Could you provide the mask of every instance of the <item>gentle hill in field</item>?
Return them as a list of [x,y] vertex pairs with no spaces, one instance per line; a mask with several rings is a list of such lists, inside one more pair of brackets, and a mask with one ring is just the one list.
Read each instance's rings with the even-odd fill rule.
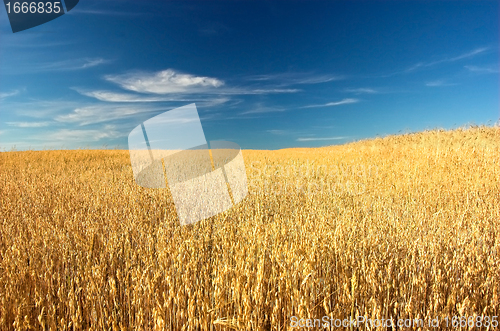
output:
[[397,135],[392,135],[382,138],[367,139],[343,145],[353,148],[368,148],[386,147],[388,146],[408,148],[417,147],[436,147],[455,148],[466,147],[489,148],[498,148],[500,145],[500,127],[476,126],[465,128],[460,128],[452,130],[447,130],[439,129],[413,133]]

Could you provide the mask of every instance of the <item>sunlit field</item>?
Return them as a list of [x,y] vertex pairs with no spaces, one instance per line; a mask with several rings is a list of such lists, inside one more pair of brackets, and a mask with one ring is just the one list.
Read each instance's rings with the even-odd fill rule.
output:
[[[135,183],[128,150],[33,151],[0,153],[0,330],[291,330],[300,319],[373,319],[422,319],[426,324],[409,329],[438,330],[428,325],[428,321],[438,318],[441,330],[452,329],[452,317],[482,320],[481,329],[486,330],[486,320],[500,315],[500,132],[498,127],[471,127],[449,131],[439,130],[381,138],[325,148],[270,151],[242,150],[248,178],[249,195],[233,208],[219,215],[191,225],[180,226],[169,189],[144,189]],[[391,329],[366,322],[358,325],[357,330]],[[352,326],[331,329],[357,329]],[[474,329],[468,324],[462,330]]]

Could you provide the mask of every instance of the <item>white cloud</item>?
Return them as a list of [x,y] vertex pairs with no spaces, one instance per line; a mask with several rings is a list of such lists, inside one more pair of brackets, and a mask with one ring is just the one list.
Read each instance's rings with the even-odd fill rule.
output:
[[13,96],[17,95],[21,92],[18,90],[12,90],[14,91],[0,93],[0,100]]
[[230,99],[225,97],[221,97],[217,98],[207,99],[200,102],[196,102],[197,107],[203,108],[204,107],[212,107],[226,103],[230,101]]
[[[55,121],[63,123],[73,123],[80,126],[84,126],[92,124],[109,122],[119,120],[129,119],[131,117],[135,117],[142,114],[150,113],[154,116],[161,112],[165,112],[171,110],[173,107],[144,105],[135,105],[131,106],[125,105],[103,104],[101,105],[95,105],[79,107],[68,113],[56,116]],[[225,102],[225,99],[214,99],[199,103],[196,103],[198,107],[210,107]],[[210,118],[210,116],[206,116],[203,118]],[[181,118],[179,121],[185,120]]]
[[9,103],[9,112],[14,113],[18,115],[41,119],[51,119],[58,114],[65,112],[78,107],[81,107],[81,103],[69,101],[61,100],[35,100],[33,101],[15,102]]
[[343,91],[356,94],[374,94],[379,93],[379,91],[372,88],[348,88]]
[[78,59],[73,59],[54,62],[51,63],[39,64],[33,70],[40,71],[69,71],[80,70],[89,68],[97,66],[103,64],[107,63],[110,61],[100,58],[82,58]]
[[248,90],[235,88],[233,89],[229,89],[225,91],[222,91],[221,94],[226,94],[243,95],[248,94],[246,95],[257,94],[268,94],[287,93],[294,93],[302,91],[299,89],[280,89],[276,88],[262,89],[246,89]]
[[132,103],[141,102],[196,102],[198,107],[210,107],[222,104],[231,100],[227,97],[209,98],[200,96],[198,97],[183,95],[171,95],[167,96],[147,95],[148,96],[125,93],[119,93],[99,90],[97,91],[87,91],[76,88],[73,89],[79,93],[86,96],[94,98],[101,101],[110,102]]
[[260,105],[257,105],[256,107],[250,110],[246,111],[240,113],[240,115],[257,114],[269,113],[276,112],[281,112],[285,111],[285,109],[280,107],[268,107]]
[[482,47],[460,55],[444,61],[455,61],[463,59],[472,57],[479,54],[483,53],[490,50],[490,47]]
[[155,102],[178,101],[192,101],[181,97],[178,98],[176,97],[147,96],[130,94],[126,93],[119,93],[99,90],[95,91],[86,91],[78,89],[75,89],[76,91],[85,96],[91,97],[101,101],[110,102]]
[[126,137],[128,133],[125,127],[119,128],[115,125],[104,125],[99,128],[85,129],[55,129],[50,127],[41,132],[16,138],[12,137],[6,139],[2,139],[0,148],[9,149],[15,146],[17,150],[34,149],[63,149],[72,148],[72,149],[92,146],[96,147],[109,142],[109,140]]
[[[260,103],[251,109],[246,111],[241,112],[239,115],[245,115],[262,114],[280,112],[284,112],[288,109],[281,107],[273,107],[265,106]],[[289,108],[292,109],[316,108],[325,107],[340,106],[340,105],[356,103],[360,101],[357,99],[347,98],[340,101],[334,102],[330,102],[325,104],[311,105],[295,108]],[[272,133],[271,131],[268,130],[268,132]]]
[[124,89],[142,93],[166,94],[177,93],[185,93],[189,91],[193,92],[196,91],[199,93],[211,89],[217,88],[225,84],[223,81],[215,78],[178,73],[170,68],[153,74],[145,73],[140,73],[121,75],[109,75],[104,78],[109,81],[113,82],[119,85]]
[[44,136],[44,140],[54,142],[60,141],[72,143],[77,142],[85,143],[91,141],[95,142],[104,139],[110,139],[122,137],[127,135],[117,131],[113,125],[105,125],[102,129],[76,130],[61,129],[57,131]]
[[95,59],[91,60],[87,59],[85,63],[81,66],[82,69],[87,68],[93,67],[107,62],[106,60],[102,59]]
[[350,104],[359,102],[359,99],[347,98],[340,101],[334,102],[330,102],[325,104],[311,105],[300,107],[301,108],[313,108],[326,107],[337,106],[346,104]]
[[443,63],[459,61],[460,60],[473,57],[491,50],[491,48],[489,47],[481,47],[454,57],[446,58],[444,58],[440,60],[428,62],[420,62],[412,66],[405,70],[405,72],[411,72],[417,69],[422,68],[428,67]]
[[443,80],[434,80],[436,81],[431,81],[426,83],[425,85],[429,87],[435,87],[452,86],[456,85],[458,84],[448,83],[447,83]]
[[12,127],[25,128],[36,128],[49,126],[51,124],[48,122],[6,122],[7,125]]
[[273,130],[267,130],[266,132],[270,133],[274,135],[283,135],[287,133],[287,131],[285,130],[271,129]]
[[480,66],[469,65],[467,66],[463,66],[467,69],[472,72],[477,73],[485,73],[483,74],[492,73],[499,73],[500,71],[498,65]]
[[301,90],[295,89],[285,89],[273,87],[263,88],[224,87],[225,81],[213,77],[197,76],[178,72],[172,69],[169,69],[154,73],[139,72],[120,75],[106,75],[105,79],[118,85],[126,90],[142,93],[165,95],[176,95],[180,96],[189,94],[208,95],[206,94],[229,95],[242,95],[263,94],[286,93],[294,93]]
[[304,137],[302,138],[297,138],[296,142],[297,141],[303,142],[312,141],[320,141],[337,140],[341,140],[349,138],[350,137],[328,137],[318,138],[310,137],[304,138]]
[[56,116],[55,120],[59,122],[72,123],[76,123],[81,126],[86,125],[105,122],[114,120],[125,119],[125,118],[143,113],[165,110],[166,111],[165,107],[130,106],[112,105],[93,105],[91,106],[87,106],[76,108],[70,113]]
[[309,73],[281,73],[277,74],[257,75],[248,77],[247,80],[252,81],[278,81],[281,86],[291,85],[310,84],[317,84],[340,80],[345,79],[344,76],[337,75],[333,75],[325,74],[321,75]]

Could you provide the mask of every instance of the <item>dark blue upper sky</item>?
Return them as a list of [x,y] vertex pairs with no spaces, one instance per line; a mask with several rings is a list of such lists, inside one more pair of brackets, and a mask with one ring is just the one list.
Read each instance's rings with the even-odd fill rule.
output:
[[117,146],[126,149],[128,133],[144,120],[168,110],[196,102],[207,140],[221,139],[234,141],[244,148],[268,149],[331,145],[382,135],[436,128],[454,128],[468,123],[491,124],[499,119],[499,1],[169,1],[82,0],[71,12],[43,25],[13,34],[4,8],[0,8],[0,149],[28,149]]

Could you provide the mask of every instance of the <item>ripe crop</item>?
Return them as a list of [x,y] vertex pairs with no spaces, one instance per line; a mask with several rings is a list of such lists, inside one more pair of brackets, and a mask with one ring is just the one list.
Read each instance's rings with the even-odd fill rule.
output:
[[233,208],[215,217],[188,226],[179,226],[169,189],[144,189],[134,182],[128,151],[107,150],[0,152],[0,330],[291,330],[290,318],[319,318],[326,316],[341,319],[362,316],[369,318],[426,319],[460,316],[500,316],[500,137],[498,127],[474,127],[449,131],[438,130],[362,141],[340,146],[263,151],[243,150],[250,194]]

